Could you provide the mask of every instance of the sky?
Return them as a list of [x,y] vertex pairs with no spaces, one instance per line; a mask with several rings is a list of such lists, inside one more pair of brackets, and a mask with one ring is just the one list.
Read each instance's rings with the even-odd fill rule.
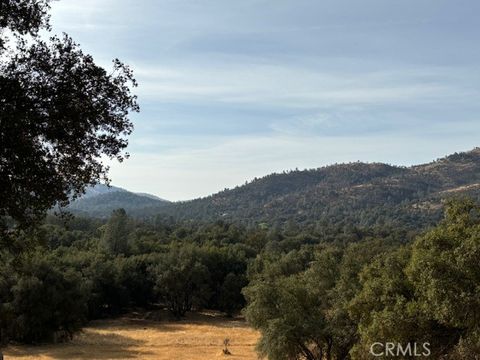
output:
[[185,200],[208,195],[270,173],[297,168],[314,168],[340,162],[361,161],[408,165],[424,163],[454,152],[469,150],[480,145],[480,47],[478,41],[480,34],[480,2],[475,0],[170,0],[61,0],[53,3],[51,21],[54,33],[68,32],[100,65],[110,68],[112,59],[119,58],[132,67],[140,86],[135,89],[142,111],[132,116],[135,129],[129,140],[130,158],[122,163],[110,163],[112,184],[133,191],[151,193],[169,200]]

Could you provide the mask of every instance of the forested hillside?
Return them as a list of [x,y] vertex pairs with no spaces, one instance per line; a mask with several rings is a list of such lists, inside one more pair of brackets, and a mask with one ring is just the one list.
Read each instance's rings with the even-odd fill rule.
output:
[[480,194],[480,147],[469,152],[457,153],[427,164],[408,167],[401,167],[378,163],[361,163],[337,164],[315,169],[275,173],[252,181],[244,185],[206,197],[189,201],[172,203],[148,194],[137,194],[115,187],[97,186],[88,190],[84,196],[70,205],[69,210],[76,214],[107,218],[114,209],[124,208],[130,216],[143,219],[158,216],[170,216],[177,220],[190,220],[207,222],[221,219],[249,226],[284,227],[288,222],[321,226],[327,223],[342,226],[400,226],[418,229],[435,224],[440,218],[444,199],[466,195],[478,199]]
[[399,225],[416,228],[432,225],[440,219],[443,200],[455,196],[468,195],[477,199],[480,193],[480,148],[468,152],[455,154],[427,164],[409,167],[400,167],[377,163],[362,163],[338,164],[311,170],[299,170],[269,175],[233,189],[223,191],[208,197],[180,203],[173,203],[161,209],[161,213],[173,216],[178,219],[208,221],[219,219],[243,223],[247,225],[260,224],[270,227],[284,224],[289,221],[301,224],[315,224],[332,223],[340,225],[366,226],[385,225],[395,226]]
[[77,215],[81,215],[102,218],[108,218],[111,214],[113,210],[121,208],[125,209],[131,216],[140,217],[152,216],[158,213],[160,209],[170,203],[166,200],[161,199],[149,194],[139,194],[127,191],[124,189],[116,187],[108,187],[105,185],[97,185],[97,186],[87,189],[86,193],[79,199],[73,202],[69,205],[68,210]]

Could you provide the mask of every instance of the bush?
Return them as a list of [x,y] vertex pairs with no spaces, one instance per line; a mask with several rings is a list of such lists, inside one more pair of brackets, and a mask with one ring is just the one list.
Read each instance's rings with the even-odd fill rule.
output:
[[1,270],[9,272],[8,277],[12,279],[13,283],[6,295],[6,301],[2,304],[1,313],[1,318],[9,321],[1,321],[3,337],[23,342],[34,343],[54,340],[59,331],[69,337],[82,326],[86,319],[86,302],[88,295],[88,291],[85,287],[80,274],[72,269],[63,272],[55,262],[54,257],[48,257],[39,252],[31,257],[24,259],[16,269],[10,266]]

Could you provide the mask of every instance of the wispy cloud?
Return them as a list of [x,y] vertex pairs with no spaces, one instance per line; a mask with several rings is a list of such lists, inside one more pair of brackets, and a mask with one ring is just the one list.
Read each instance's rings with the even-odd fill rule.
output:
[[[52,17],[55,21],[56,26],[60,28],[64,31],[69,30],[96,30],[100,28],[105,27],[109,24],[108,18],[109,20],[108,14],[111,13],[112,6],[115,2],[111,0],[84,0],[80,1],[72,0],[64,0],[60,1],[56,1],[52,3]],[[105,21],[104,23],[98,22],[98,17],[103,17]]]
[[441,137],[441,148],[438,143],[439,138],[426,138],[422,136],[413,137],[405,133],[392,138],[377,135],[349,136],[340,138],[312,136],[291,136],[281,135],[216,139],[213,144],[169,151],[154,153],[134,153],[130,159],[121,164],[112,164],[111,174],[115,184],[125,186],[136,191],[148,191],[172,200],[185,200],[208,195],[226,188],[232,188],[256,177],[261,177],[269,173],[298,168],[314,168],[324,165],[361,160],[371,162],[377,161],[405,165],[411,164],[412,157],[418,163],[427,162],[452,152],[472,149],[477,143],[478,127],[472,127],[469,135],[462,137],[462,141],[450,136]]
[[[468,96],[478,96],[478,92],[459,88],[457,84],[446,79],[442,81],[440,76],[445,70],[433,74],[431,69],[418,68],[414,70],[408,68],[403,71],[379,71],[350,74],[337,71],[324,72],[320,70],[285,65],[245,63],[211,66],[202,63],[198,66],[156,67],[135,66],[140,83],[140,94],[143,99],[171,102],[204,101],[271,105],[285,107],[315,107],[329,105],[349,105],[414,101],[437,101],[447,97],[451,100]],[[436,81],[426,81],[426,74]]]
[[296,167],[313,167],[334,162],[359,160],[384,161],[405,164],[427,161],[453,151],[466,150],[478,144],[480,104],[480,49],[477,45],[480,26],[476,15],[480,9],[479,1],[468,0],[460,6],[454,2],[429,0],[380,1],[376,0],[297,1],[289,0],[200,1],[182,0],[64,0],[53,2],[52,23],[56,32],[68,31],[99,63],[108,67],[110,59],[118,57],[131,65],[139,82],[138,95],[143,112],[134,116],[135,130],[130,142],[131,160],[112,166],[113,183],[138,191],[148,191],[169,199],[188,199],[242,183],[252,177]]

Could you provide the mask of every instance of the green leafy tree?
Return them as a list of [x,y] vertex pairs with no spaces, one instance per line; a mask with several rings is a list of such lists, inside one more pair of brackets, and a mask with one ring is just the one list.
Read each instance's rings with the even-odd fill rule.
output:
[[68,338],[81,327],[86,319],[86,302],[88,295],[88,290],[85,286],[79,273],[72,269],[64,270],[59,267],[54,258],[41,253],[37,253],[24,260],[16,270],[10,268],[10,278],[14,279],[5,298],[7,301],[2,304],[2,319],[8,318],[8,323],[3,323],[2,332],[9,339],[30,343],[55,340],[57,334],[62,334],[62,338]]
[[122,257],[116,257],[114,261],[115,268],[117,275],[118,283],[121,288],[126,290],[128,301],[128,305],[133,306],[140,306],[145,307],[154,302],[155,301],[154,292],[154,283],[149,273],[148,268],[158,261],[157,257],[154,253],[149,255]]
[[129,235],[131,231],[131,222],[124,209],[118,209],[113,212],[110,218],[104,228],[104,232],[102,238],[102,243],[105,248],[111,254],[117,255],[120,254],[126,254],[129,249]]
[[125,286],[129,285],[123,275],[125,258],[120,256],[116,258],[98,250],[97,241],[92,241],[88,249],[81,249],[74,247],[69,248],[61,247],[55,250],[53,254],[64,270],[73,269],[82,275],[81,281],[89,293],[86,301],[86,305],[88,309],[88,319],[95,319],[120,314],[129,304],[129,289]]
[[[444,220],[435,228],[416,240],[412,250],[412,259],[407,269],[407,273],[416,289],[416,293],[423,310],[430,317],[445,327],[456,330],[456,334],[462,337],[454,352],[467,353],[469,348],[472,354],[480,354],[480,285],[480,206],[471,200],[454,200],[447,206]],[[462,359],[469,358],[457,356]]]
[[128,291],[119,280],[119,274],[117,269],[113,260],[100,255],[95,254],[88,259],[83,269],[84,281],[89,285],[90,293],[87,304],[90,318],[99,318],[107,316],[117,315],[129,304],[128,297]]
[[[85,187],[106,178],[108,169],[101,161],[102,156],[123,160],[125,156],[123,151],[127,145],[126,136],[131,133],[133,127],[128,114],[139,109],[135,97],[131,93],[131,87],[136,85],[131,70],[117,59],[113,63],[113,69],[110,73],[96,64],[91,56],[84,54],[76,43],[66,35],[61,38],[53,37],[47,42],[38,37],[39,29],[49,30],[48,19],[49,1],[28,1],[6,0],[0,3],[0,197],[0,237],[7,244],[12,241],[10,228],[25,229],[37,223],[44,215],[46,211],[56,204],[64,205],[84,191]],[[29,40],[25,42],[24,35],[29,35]]]
[[250,324],[255,328],[260,330],[262,335],[257,347],[260,354],[272,360],[284,360],[295,359],[301,356],[309,360],[321,360],[324,347],[323,337],[325,328],[325,320],[321,311],[322,300],[308,290],[301,275],[292,275],[287,277],[282,277],[270,282],[257,282],[247,287],[244,292],[248,302],[245,314]]
[[248,283],[247,277],[243,274],[238,275],[230,272],[226,276],[220,288],[219,304],[219,309],[225,312],[230,317],[243,308],[245,301],[241,291]]
[[[315,290],[319,297],[327,297],[328,305],[324,311],[333,342],[332,347],[332,356],[336,359],[344,359],[348,358],[350,350],[358,340],[358,323],[349,315],[349,303],[361,289],[359,275],[363,268],[380,255],[389,252],[395,245],[384,239],[369,239],[350,244],[342,250],[341,260],[332,257],[328,261],[315,261],[307,272],[310,277],[309,285],[315,293]],[[318,283],[324,284],[328,285],[319,286]]]
[[478,261],[480,253],[480,207],[470,200],[449,202],[445,212],[445,218],[437,227],[417,238],[411,246],[403,247],[392,253],[377,259],[365,268],[361,275],[362,290],[351,300],[350,313],[358,322],[360,341],[351,352],[354,359],[368,358],[368,347],[374,342],[395,342],[403,345],[429,343],[432,358],[469,359],[468,353],[478,355],[480,321],[479,316],[479,293],[477,285],[480,281],[480,273],[478,269]]
[[305,358],[310,359],[349,359],[351,348],[359,341],[358,320],[350,315],[350,303],[362,289],[359,275],[364,267],[371,264],[375,258],[382,256],[398,246],[395,242],[376,239],[369,239],[345,246],[333,246],[319,245],[315,247],[317,251],[313,259],[304,250],[292,251],[278,259],[270,254],[257,258],[251,267],[251,282],[244,291],[249,303],[245,311],[248,321],[261,331],[262,337],[259,346],[260,353],[273,359]]
[[[404,344],[416,342],[431,342],[430,331],[433,330],[429,323],[429,319],[422,312],[414,296],[414,290],[413,286],[405,274],[404,270],[410,259],[410,248],[402,248],[394,252],[378,259],[368,265],[361,275],[362,289],[352,301],[350,309],[352,317],[358,321],[360,339],[351,352],[353,359],[371,359],[370,346],[375,343],[379,342],[384,344],[390,342]],[[389,354],[385,354],[382,358],[388,358]]]
[[200,308],[205,305],[211,293],[210,282],[210,275],[207,267],[202,264],[200,254],[195,248],[188,247],[174,248],[162,257],[159,264],[151,268],[150,271],[155,283],[155,287],[160,300],[164,302],[173,315],[177,318],[183,317],[187,312],[195,308]]
[[[331,293],[335,285],[338,274],[338,269],[341,259],[341,251],[334,247],[325,247],[316,254],[315,259],[309,270],[304,271],[299,268],[278,272],[282,267],[282,261],[271,268],[266,268],[266,275],[257,275],[244,292],[248,304],[245,310],[245,314],[250,324],[261,331],[262,336],[257,347],[261,355],[266,356],[273,360],[288,360],[302,357],[308,360],[334,359],[337,349],[335,333],[327,320],[331,305]],[[293,259],[293,254],[302,257],[301,253],[294,252],[287,257]],[[272,276],[276,271],[277,275]]]

